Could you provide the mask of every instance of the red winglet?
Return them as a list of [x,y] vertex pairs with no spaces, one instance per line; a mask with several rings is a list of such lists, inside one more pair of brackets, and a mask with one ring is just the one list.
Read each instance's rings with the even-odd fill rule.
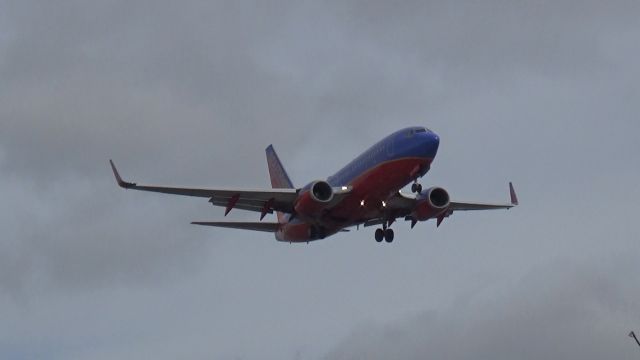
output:
[[512,205],[518,205],[518,199],[515,191],[513,186],[511,182],[509,183],[510,191],[510,196]]
[[227,215],[233,208],[236,204],[239,199],[240,195],[238,194],[236,194],[229,199],[224,215],[227,216]]
[[112,170],[119,186],[123,188],[130,188],[135,186],[137,184],[128,182],[123,181],[123,180],[117,170],[112,160],[109,160]]

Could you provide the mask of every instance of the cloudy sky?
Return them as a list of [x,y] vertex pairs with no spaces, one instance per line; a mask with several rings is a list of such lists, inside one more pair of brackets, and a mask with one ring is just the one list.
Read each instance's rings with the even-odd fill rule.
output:
[[[640,327],[640,253],[637,218],[640,195],[640,66],[640,1],[403,1],[177,1],[0,1],[0,331],[1,359],[443,359],[638,359],[640,350],[626,334]],[[423,184],[444,186],[458,200],[503,201],[508,199],[507,181],[515,182],[522,206],[508,212],[456,213],[438,229],[429,221],[410,231],[407,223],[397,223],[394,244],[376,244],[371,228],[305,245],[280,244],[267,234],[191,226],[189,221],[222,219],[223,211],[201,200],[117,189],[106,161],[113,157],[124,176],[136,181],[162,184],[257,188],[269,185],[263,148],[273,143],[296,185],[327,176],[386,134],[407,125],[427,125],[442,137],[439,154]],[[255,220],[257,215],[235,211],[229,218]]]

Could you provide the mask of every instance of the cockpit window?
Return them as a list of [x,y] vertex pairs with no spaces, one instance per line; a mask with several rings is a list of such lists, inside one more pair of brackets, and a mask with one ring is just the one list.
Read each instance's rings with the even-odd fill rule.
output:
[[419,133],[423,133],[428,131],[424,128],[414,128],[409,130],[408,130],[406,134],[406,137],[412,137],[414,134]]

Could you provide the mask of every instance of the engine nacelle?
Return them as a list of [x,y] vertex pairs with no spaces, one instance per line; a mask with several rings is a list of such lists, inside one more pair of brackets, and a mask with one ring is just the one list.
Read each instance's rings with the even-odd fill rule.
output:
[[449,194],[445,189],[438,187],[432,187],[421,193],[418,198],[418,202],[412,214],[412,215],[416,220],[421,221],[427,220],[431,218],[434,218],[446,211],[449,206],[450,200]]
[[325,181],[319,180],[310,184],[304,191],[300,193],[294,207],[296,214],[301,218],[309,218],[317,215],[330,204],[334,197],[333,188]]

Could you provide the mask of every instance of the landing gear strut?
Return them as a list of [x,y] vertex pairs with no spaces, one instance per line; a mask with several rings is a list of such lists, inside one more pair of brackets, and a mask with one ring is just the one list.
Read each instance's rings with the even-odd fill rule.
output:
[[394,233],[392,229],[388,228],[385,229],[379,228],[375,230],[375,240],[378,242],[382,242],[384,239],[387,243],[391,243],[394,239]]
[[411,187],[411,191],[414,193],[420,193],[422,190],[422,185],[416,182],[414,183],[413,183]]

